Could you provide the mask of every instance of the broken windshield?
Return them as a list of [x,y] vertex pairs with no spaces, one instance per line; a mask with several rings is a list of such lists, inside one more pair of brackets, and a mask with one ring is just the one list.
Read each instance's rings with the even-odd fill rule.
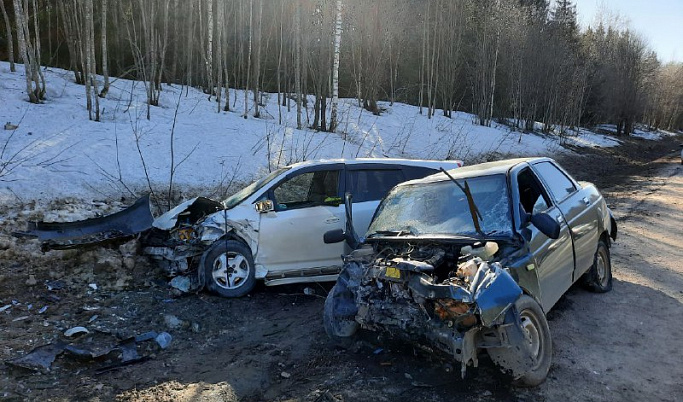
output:
[[256,181],[224,200],[223,204],[226,209],[230,209],[234,207],[240,203],[280,175],[290,169],[289,167],[285,167],[276,170]]
[[[474,225],[466,194],[460,188],[449,181],[400,186],[391,191],[380,205],[375,218],[370,226],[367,237],[390,236],[394,233],[428,235],[479,236]],[[474,202],[481,214],[480,226],[484,235],[505,236],[512,234],[512,223],[510,213],[508,192],[504,174],[465,179],[467,180]],[[461,179],[457,181],[464,186],[466,181]]]

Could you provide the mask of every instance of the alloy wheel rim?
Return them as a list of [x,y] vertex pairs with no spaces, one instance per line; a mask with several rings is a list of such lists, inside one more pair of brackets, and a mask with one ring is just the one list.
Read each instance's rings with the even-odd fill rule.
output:
[[237,289],[244,285],[249,275],[250,267],[248,261],[242,254],[235,252],[224,253],[217,257],[213,263],[212,276],[214,281],[219,287],[230,290]]

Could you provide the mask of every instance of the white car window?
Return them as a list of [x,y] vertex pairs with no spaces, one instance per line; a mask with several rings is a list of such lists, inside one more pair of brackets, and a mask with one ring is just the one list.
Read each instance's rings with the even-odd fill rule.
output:
[[274,191],[276,210],[285,210],[322,205],[327,202],[339,199],[338,191],[339,175],[340,170],[328,170],[324,171],[307,172],[293,177],[280,184]]

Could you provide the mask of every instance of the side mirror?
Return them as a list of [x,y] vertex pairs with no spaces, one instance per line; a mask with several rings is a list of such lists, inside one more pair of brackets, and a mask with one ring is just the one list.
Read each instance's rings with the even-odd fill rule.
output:
[[342,228],[339,229],[331,230],[325,233],[324,232],[323,240],[325,244],[329,244],[338,243],[343,241],[347,238]]
[[537,228],[544,234],[551,239],[555,239],[559,238],[560,227],[559,223],[547,214],[545,213],[539,213],[537,214],[533,214],[530,219],[531,223]]
[[254,206],[255,206],[256,211],[260,213],[266,213],[274,210],[274,204],[272,200],[271,200],[265,199],[267,200],[262,200],[255,202]]

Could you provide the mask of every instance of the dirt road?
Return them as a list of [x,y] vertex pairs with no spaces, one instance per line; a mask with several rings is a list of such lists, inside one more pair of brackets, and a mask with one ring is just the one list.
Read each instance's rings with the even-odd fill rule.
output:
[[[602,158],[583,170],[568,166],[579,178],[598,181],[619,220],[619,239],[612,249],[615,288],[609,294],[594,294],[574,286],[549,315],[554,345],[553,365],[547,382],[535,389],[512,388],[487,358],[482,357],[479,368],[469,371],[470,378],[461,381],[458,369],[405,345],[380,345],[368,335],[349,350],[334,349],[327,341],[321,322],[324,288],[314,286],[317,296],[303,295],[303,287],[259,288],[249,297],[232,301],[204,294],[172,299],[159,273],[143,259],[126,257],[126,249],[39,253],[35,242],[15,239],[7,234],[27,219],[20,211],[4,211],[0,226],[0,306],[12,305],[0,314],[0,360],[10,359],[60,337],[64,330],[76,325],[86,326],[95,334],[134,334],[151,330],[171,332],[174,340],[168,350],[148,350],[148,361],[99,374],[95,370],[108,362],[83,362],[59,356],[48,373],[39,374],[8,367],[0,367],[0,400],[111,400],[174,401],[178,400],[433,401],[683,401],[683,338],[680,334],[683,327],[683,167],[672,157],[631,166],[626,179],[623,166],[607,166],[611,160]],[[59,280],[64,287],[48,291],[44,282]],[[620,171],[623,180],[600,183]],[[36,311],[42,305],[50,307],[41,314]],[[97,291],[87,286],[97,282]]]
[[683,328],[683,167],[677,158],[665,158],[653,163],[654,175],[635,177],[631,181],[607,194],[619,223],[619,239],[612,249],[614,280],[613,292],[601,295],[593,294],[577,288],[571,290],[550,315],[550,325],[554,343],[554,362],[550,379],[533,394],[550,401],[683,401],[683,338],[680,333]]

